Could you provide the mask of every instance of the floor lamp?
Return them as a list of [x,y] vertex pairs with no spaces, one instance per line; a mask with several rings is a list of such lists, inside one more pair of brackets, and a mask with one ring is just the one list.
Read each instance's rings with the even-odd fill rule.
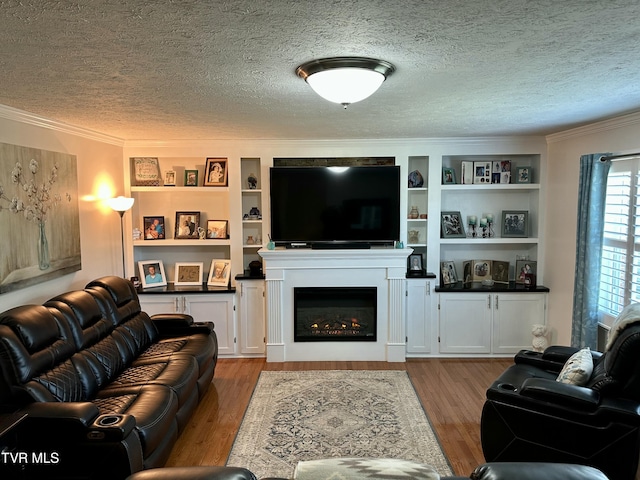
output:
[[132,207],[134,202],[134,198],[132,198],[121,196],[117,196],[119,197],[112,198],[108,200],[109,206],[120,215],[121,237],[122,261],[122,274],[124,279],[126,274],[125,269],[125,258],[124,235],[124,226],[123,219],[124,213]]

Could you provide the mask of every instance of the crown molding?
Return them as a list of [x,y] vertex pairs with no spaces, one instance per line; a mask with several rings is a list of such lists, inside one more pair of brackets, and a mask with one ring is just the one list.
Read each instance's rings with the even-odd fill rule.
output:
[[635,112],[630,114],[620,116],[610,119],[597,122],[587,125],[548,135],[545,137],[548,144],[563,141],[572,138],[585,136],[607,131],[636,125],[640,123],[640,112]]
[[495,145],[495,142],[516,143],[534,140],[543,141],[543,136],[491,136],[486,137],[439,137],[423,138],[353,139],[255,139],[251,138],[243,139],[211,139],[139,140],[124,140],[124,148],[179,148],[188,147],[195,148],[199,147],[206,148],[214,144],[221,146],[245,145],[250,144],[265,147],[302,147],[311,148],[315,147],[358,146],[365,144],[380,147],[388,146],[396,148],[400,145],[411,147],[436,147],[454,145],[474,146]]
[[125,144],[123,139],[107,135],[84,128],[71,125],[8,106],[0,105],[0,117],[25,124],[43,128],[49,130],[68,134],[122,147]]

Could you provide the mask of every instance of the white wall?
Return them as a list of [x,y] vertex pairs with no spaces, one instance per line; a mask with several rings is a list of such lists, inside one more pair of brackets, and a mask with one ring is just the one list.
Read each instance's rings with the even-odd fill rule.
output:
[[[70,154],[77,156],[82,270],[37,285],[0,295],[0,312],[15,306],[27,303],[41,303],[62,292],[83,287],[90,281],[104,275],[119,274],[121,268],[120,233],[119,216],[105,206],[103,199],[123,193],[122,145],[118,145],[119,140],[68,126],[51,123],[42,127],[43,121],[21,111],[0,106],[0,142]],[[11,161],[5,158],[0,161]]]
[[548,151],[547,185],[546,189],[547,199],[545,247],[545,285],[550,288],[548,311],[548,322],[552,330],[551,342],[566,345],[570,344],[575,265],[579,163],[580,156],[584,154],[609,152],[616,153],[640,152],[640,114],[633,114],[552,135],[547,137]]

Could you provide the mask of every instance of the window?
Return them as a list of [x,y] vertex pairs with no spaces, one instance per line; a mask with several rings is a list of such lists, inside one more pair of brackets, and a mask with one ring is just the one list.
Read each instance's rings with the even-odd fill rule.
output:
[[613,161],[607,180],[605,218],[601,264],[599,299],[599,308],[603,323],[610,325],[626,304],[640,301],[640,158]]

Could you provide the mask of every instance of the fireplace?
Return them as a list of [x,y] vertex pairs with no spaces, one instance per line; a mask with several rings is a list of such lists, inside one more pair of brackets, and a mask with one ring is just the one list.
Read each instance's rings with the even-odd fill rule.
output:
[[366,341],[377,342],[377,287],[295,287],[294,292],[294,342],[353,341]]

